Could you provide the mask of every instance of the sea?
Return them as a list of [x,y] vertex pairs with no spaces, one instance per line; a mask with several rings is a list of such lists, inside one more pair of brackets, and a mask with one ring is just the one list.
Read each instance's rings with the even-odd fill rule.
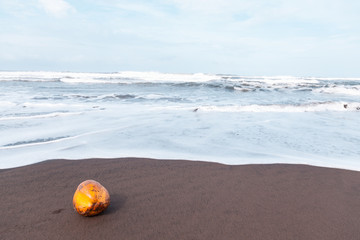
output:
[[215,162],[233,165],[273,163],[305,164],[355,170],[360,171],[360,78],[332,78],[277,76],[245,76],[230,74],[178,74],[151,72],[79,73],[71,72],[12,72],[0,71],[0,169],[24,166],[50,159],[68,159],[134,157],[142,157],[162,159],[180,159]]

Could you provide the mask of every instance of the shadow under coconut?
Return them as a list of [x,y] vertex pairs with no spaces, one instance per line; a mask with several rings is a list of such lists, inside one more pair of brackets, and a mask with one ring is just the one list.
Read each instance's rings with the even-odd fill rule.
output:
[[125,195],[119,194],[112,194],[110,197],[110,204],[108,208],[103,212],[100,214],[98,215],[108,215],[113,214],[117,212],[123,207],[126,202],[127,198]]

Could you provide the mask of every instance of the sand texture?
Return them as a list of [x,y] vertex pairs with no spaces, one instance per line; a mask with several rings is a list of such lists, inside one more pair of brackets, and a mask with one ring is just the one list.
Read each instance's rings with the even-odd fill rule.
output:
[[[126,159],[93,159],[72,161],[64,160],[53,160],[19,168],[0,170],[0,238],[5,240],[10,239],[134,239],[222,239],[226,240],[233,239],[316,240],[360,239],[360,172],[300,165],[279,164],[231,166],[214,163],[184,161],[124,158]],[[78,185],[86,179],[94,179],[107,188],[111,197],[111,204],[105,212],[95,217],[82,217],[74,211],[72,205],[72,197]]]

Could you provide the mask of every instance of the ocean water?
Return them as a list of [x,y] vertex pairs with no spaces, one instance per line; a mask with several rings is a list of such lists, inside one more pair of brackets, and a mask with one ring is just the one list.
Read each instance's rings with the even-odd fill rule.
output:
[[107,158],[112,157],[144,157],[168,159],[182,159],[211,161],[230,164],[271,163],[297,163],[321,166],[360,170],[360,78],[347,79],[321,78],[303,78],[287,76],[273,77],[249,77],[221,74],[171,74],[147,72],[89,73],[54,72],[0,72],[0,168],[8,168],[26,165],[49,159],[77,159],[95,157]]

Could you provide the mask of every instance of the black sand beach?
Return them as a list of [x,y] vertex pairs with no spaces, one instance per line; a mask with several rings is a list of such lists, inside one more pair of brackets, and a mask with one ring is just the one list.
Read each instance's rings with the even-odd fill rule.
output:
[[[0,204],[1,208],[0,221],[0,239],[158,239],[266,239],[287,240],[292,239],[317,240],[360,239],[360,172],[353,171],[298,165],[277,164],[232,166],[213,163],[186,161],[122,158],[124,159],[93,159],[72,161],[66,160],[53,160],[13,169],[0,170]],[[95,217],[82,217],[72,209],[72,198],[77,186],[86,179],[94,179],[107,188],[111,196],[111,205],[104,213]]]

